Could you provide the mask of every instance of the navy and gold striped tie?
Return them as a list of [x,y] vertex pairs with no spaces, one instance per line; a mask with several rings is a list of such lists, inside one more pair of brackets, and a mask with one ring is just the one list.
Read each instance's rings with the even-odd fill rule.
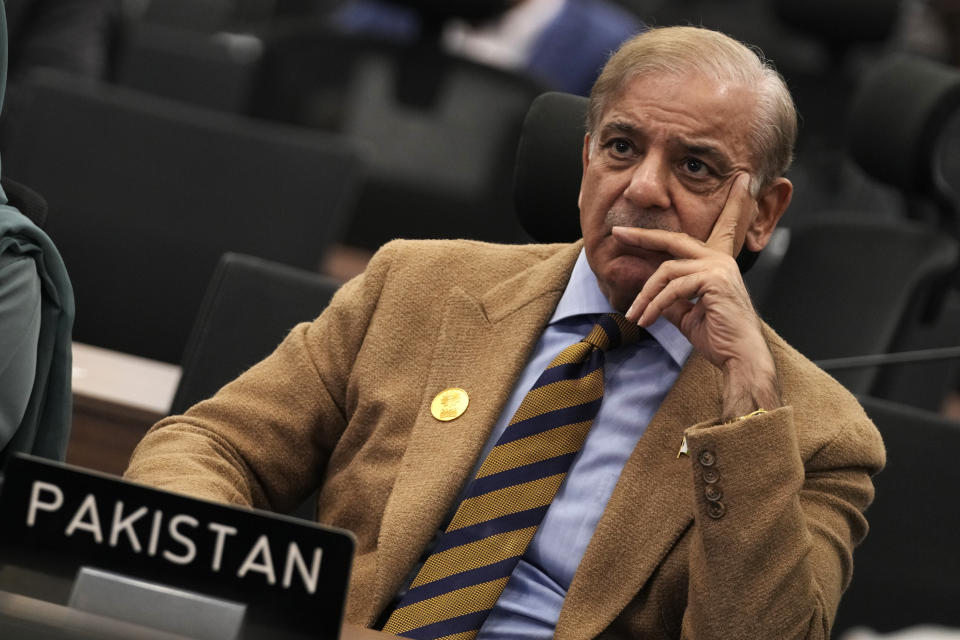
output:
[[570,463],[582,446],[603,398],[603,367],[605,350],[634,342],[646,332],[616,313],[602,316],[587,337],[563,350],[548,366],[524,398],[514,416],[471,482],[450,524],[385,625],[384,631],[402,636],[421,639],[469,640],[475,637],[527,547],[567,473]]

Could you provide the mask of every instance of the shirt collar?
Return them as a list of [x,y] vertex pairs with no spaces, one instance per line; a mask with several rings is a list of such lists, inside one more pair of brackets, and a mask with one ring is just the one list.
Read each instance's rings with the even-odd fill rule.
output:
[[[567,285],[549,323],[553,324],[574,316],[593,315],[615,312],[609,302],[600,289],[595,275],[591,269],[585,255],[585,250],[581,249]],[[692,351],[692,346],[675,325],[662,316],[646,329],[651,335],[677,364],[682,367]]]

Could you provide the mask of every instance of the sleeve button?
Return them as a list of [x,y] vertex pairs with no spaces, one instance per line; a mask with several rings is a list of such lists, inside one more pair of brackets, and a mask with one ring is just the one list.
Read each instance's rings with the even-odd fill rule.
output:
[[710,484],[714,484],[719,481],[720,477],[719,471],[715,468],[711,467],[706,467],[702,473],[702,477],[705,483]]
[[698,460],[701,465],[705,467],[710,467],[714,465],[716,461],[716,455],[711,451],[706,449],[701,451],[698,456]]
[[704,492],[707,499],[714,502],[719,501],[722,497],[722,491],[717,484],[708,484],[705,488]]
[[721,502],[709,502],[707,506],[707,512],[709,516],[714,519],[719,519],[723,517],[725,513],[725,505]]

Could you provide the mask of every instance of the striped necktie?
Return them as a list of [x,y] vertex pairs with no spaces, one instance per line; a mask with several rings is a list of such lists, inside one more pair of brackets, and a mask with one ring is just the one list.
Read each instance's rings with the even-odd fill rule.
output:
[[389,633],[421,639],[469,640],[475,637],[525,551],[589,431],[602,400],[604,351],[637,341],[646,332],[617,313],[602,316],[587,337],[563,350],[548,366],[522,401],[515,415],[471,481],[454,516],[383,629]]

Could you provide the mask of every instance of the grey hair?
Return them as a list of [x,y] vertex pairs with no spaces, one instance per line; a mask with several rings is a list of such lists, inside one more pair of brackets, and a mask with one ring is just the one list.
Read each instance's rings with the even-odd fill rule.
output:
[[628,82],[637,77],[654,74],[697,75],[724,82],[736,83],[753,90],[756,96],[756,109],[749,134],[757,172],[751,183],[751,191],[755,193],[776,178],[785,174],[792,162],[798,123],[795,105],[783,78],[761,53],[724,34],[700,27],[677,26],[653,28],[628,40],[611,56],[591,90],[586,124],[588,133],[593,134],[611,100],[618,97]]

